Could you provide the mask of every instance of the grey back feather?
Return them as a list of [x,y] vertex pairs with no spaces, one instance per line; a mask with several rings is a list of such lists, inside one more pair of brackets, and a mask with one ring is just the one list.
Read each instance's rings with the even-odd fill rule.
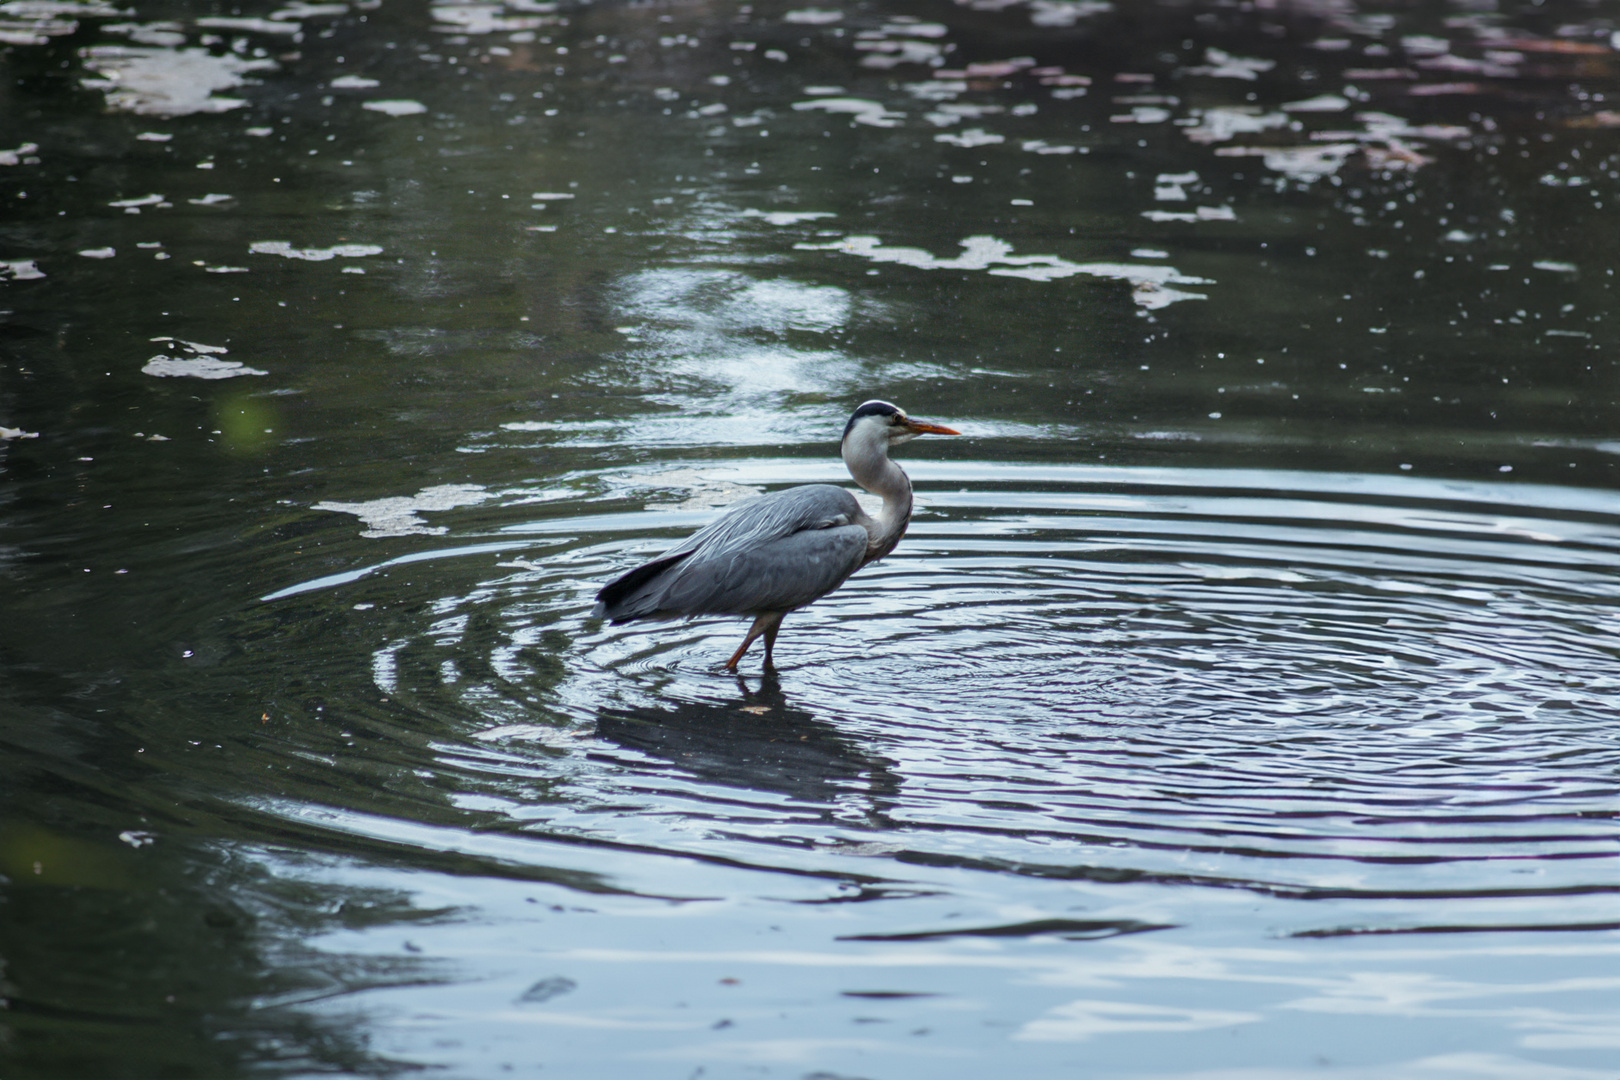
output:
[[869,535],[864,513],[850,491],[831,485],[806,485],[762,496],[739,506],[657,558],[622,576],[599,592],[597,614],[619,622],[640,618],[703,614],[753,614],[799,608],[838,586],[865,562]]

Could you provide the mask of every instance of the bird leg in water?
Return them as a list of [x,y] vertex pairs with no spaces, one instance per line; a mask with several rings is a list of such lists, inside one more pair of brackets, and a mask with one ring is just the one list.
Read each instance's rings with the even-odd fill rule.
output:
[[735,672],[740,660],[754,641],[763,634],[766,639],[766,667],[772,666],[772,655],[774,642],[786,612],[764,613],[756,618],[741,645],[725,665],[726,670]]
[[774,645],[782,620],[786,613],[777,616],[775,620],[767,626],[764,634],[765,646],[765,659],[764,666],[767,671],[774,669],[773,655]]

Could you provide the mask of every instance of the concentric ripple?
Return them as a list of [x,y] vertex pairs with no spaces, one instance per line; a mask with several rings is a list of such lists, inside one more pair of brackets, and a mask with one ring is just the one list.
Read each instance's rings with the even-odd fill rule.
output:
[[[436,725],[433,770],[452,772],[465,807],[554,835],[704,854],[751,866],[794,864],[843,874],[854,855],[867,874],[900,883],[917,864],[1096,882],[1133,880],[1359,902],[1351,923],[1303,924],[1298,933],[1612,925],[1620,656],[1620,497],[1586,490],[1338,475],[925,464],[915,467],[921,507],[898,552],[784,624],[777,675],[761,678],[756,653],[737,680],[718,669],[746,627],[737,619],[605,628],[584,618],[597,585],[714,513],[667,509],[551,516],[443,554],[490,568],[465,595],[440,597],[373,654],[373,687]],[[725,470],[728,483],[821,480],[824,470],[777,460]]]

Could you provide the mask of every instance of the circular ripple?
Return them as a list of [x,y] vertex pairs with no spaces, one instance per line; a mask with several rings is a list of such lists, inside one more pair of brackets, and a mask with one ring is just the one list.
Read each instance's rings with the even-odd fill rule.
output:
[[1605,921],[1615,848],[1612,799],[1620,763],[1611,705],[1620,686],[1620,499],[1590,491],[1298,475],[962,466],[934,470],[913,528],[897,553],[783,624],[777,675],[761,679],[756,649],[739,679],[719,669],[747,627],[739,618],[605,628],[584,619],[597,586],[690,527],[692,515],[658,513],[548,520],[523,558],[468,553],[497,567],[460,594],[435,596],[372,655],[373,686],[436,732],[434,767],[473,804],[559,830],[667,847],[701,826],[739,858],[763,844],[884,853],[890,858],[1042,876],[1157,879],[1310,896],[1473,899],[1479,924],[1585,925]]

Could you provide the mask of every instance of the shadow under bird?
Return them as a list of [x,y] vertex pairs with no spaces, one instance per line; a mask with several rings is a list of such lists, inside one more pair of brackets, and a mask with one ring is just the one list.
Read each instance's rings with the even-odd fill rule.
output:
[[910,478],[889,458],[890,449],[922,434],[960,434],[949,428],[916,420],[891,403],[873,400],[858,406],[844,429],[840,453],[852,477],[865,490],[882,498],[883,506],[876,518],[867,514],[850,491],[831,484],[804,485],[758,497],[735,508],[664,554],[620,576],[599,591],[592,617],[609,619],[614,624],[705,615],[750,615],[755,619],[743,642],[724,667],[733,672],[753,641],[764,635],[766,668],[772,667],[775,639],[785,616],[834,590],[856,571],[892,551],[908,527],[913,504]]

